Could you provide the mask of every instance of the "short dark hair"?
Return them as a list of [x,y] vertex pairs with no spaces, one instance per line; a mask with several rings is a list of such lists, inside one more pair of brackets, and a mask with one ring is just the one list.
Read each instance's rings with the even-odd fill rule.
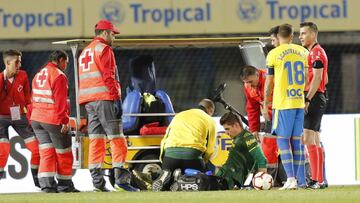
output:
[[53,52],[49,55],[48,61],[54,61],[58,63],[59,63],[60,59],[63,58],[68,58],[68,54],[65,51],[61,50],[57,50]]
[[302,22],[304,23],[300,23],[300,28],[305,27],[309,27],[309,29],[313,32],[317,33],[318,32],[318,28],[316,24],[312,22]]
[[9,49],[11,50],[7,50],[3,52],[3,60],[6,60],[4,59],[10,56],[22,56],[22,53],[20,51],[13,49]]
[[276,26],[272,27],[269,31],[269,35],[272,35],[277,36],[277,35],[279,32],[279,27],[281,26]]
[[211,110],[215,111],[215,105],[213,101],[209,99],[202,99],[199,103],[198,105],[201,106],[206,109],[206,111],[210,116],[210,112]]
[[226,124],[230,125],[234,125],[235,123],[239,123],[240,126],[243,127],[242,122],[241,122],[239,117],[233,113],[232,112],[228,112],[223,115],[222,116],[220,119],[220,124],[222,125]]
[[253,66],[249,65],[245,65],[242,69],[240,74],[240,78],[243,80],[252,75],[254,75],[258,72],[257,68],[256,68]]
[[285,23],[287,24],[283,24],[279,26],[279,31],[278,36],[285,38],[289,38],[293,33],[293,29],[292,25]]
[[95,30],[95,36],[98,36],[104,31],[106,30]]

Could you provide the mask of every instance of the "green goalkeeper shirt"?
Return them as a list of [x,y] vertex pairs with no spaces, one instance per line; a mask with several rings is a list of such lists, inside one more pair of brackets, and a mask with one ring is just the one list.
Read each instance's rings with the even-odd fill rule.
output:
[[235,184],[240,184],[239,186],[243,184],[248,173],[252,171],[256,171],[259,168],[266,168],[267,161],[263,153],[254,136],[247,130],[243,130],[241,133],[234,138],[232,146],[229,150],[229,155],[227,160],[223,166],[222,166],[217,174],[218,176],[222,176],[226,179],[228,183],[229,189],[233,188]]

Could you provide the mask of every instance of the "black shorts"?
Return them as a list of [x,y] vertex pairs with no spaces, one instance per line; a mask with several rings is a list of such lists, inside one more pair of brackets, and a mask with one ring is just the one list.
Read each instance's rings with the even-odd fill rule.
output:
[[321,124],[322,117],[325,112],[326,106],[326,98],[324,94],[320,92],[317,92],[312,99],[308,108],[308,111],[304,118],[304,129],[309,129],[314,131],[319,132]]
[[189,160],[181,159],[177,159],[169,157],[164,156],[162,164],[162,169],[168,169],[172,171],[179,168],[184,172],[186,168],[189,168],[198,170],[202,172],[205,172],[205,163],[203,159],[193,159]]

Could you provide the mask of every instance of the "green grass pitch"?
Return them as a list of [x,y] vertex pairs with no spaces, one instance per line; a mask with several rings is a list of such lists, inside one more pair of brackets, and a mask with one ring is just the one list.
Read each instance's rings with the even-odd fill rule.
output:
[[218,203],[222,202],[231,203],[269,203],[274,202],[295,203],[299,202],[306,203],[313,203],[318,202],[325,203],[340,202],[338,203],[349,202],[353,203],[360,202],[360,185],[357,186],[330,186],[329,188],[322,190],[307,190],[279,191],[274,189],[270,191],[257,191],[253,190],[249,191],[236,190],[232,191],[219,191],[197,192],[137,192],[139,193],[123,192],[99,193],[92,192],[48,194],[42,193],[29,193],[7,194],[0,194],[0,202],[9,203],[14,202],[29,203],[33,202],[40,203],[42,202],[51,203],[109,203],[113,202],[120,203],[128,203],[132,202],[145,203],[207,203],[214,202]]

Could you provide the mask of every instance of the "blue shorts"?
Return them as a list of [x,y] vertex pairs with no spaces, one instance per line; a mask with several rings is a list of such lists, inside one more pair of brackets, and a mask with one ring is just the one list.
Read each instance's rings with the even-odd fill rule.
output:
[[301,136],[303,132],[304,116],[304,109],[287,109],[285,110],[273,110],[272,130],[272,134],[283,137],[288,138],[292,136]]

